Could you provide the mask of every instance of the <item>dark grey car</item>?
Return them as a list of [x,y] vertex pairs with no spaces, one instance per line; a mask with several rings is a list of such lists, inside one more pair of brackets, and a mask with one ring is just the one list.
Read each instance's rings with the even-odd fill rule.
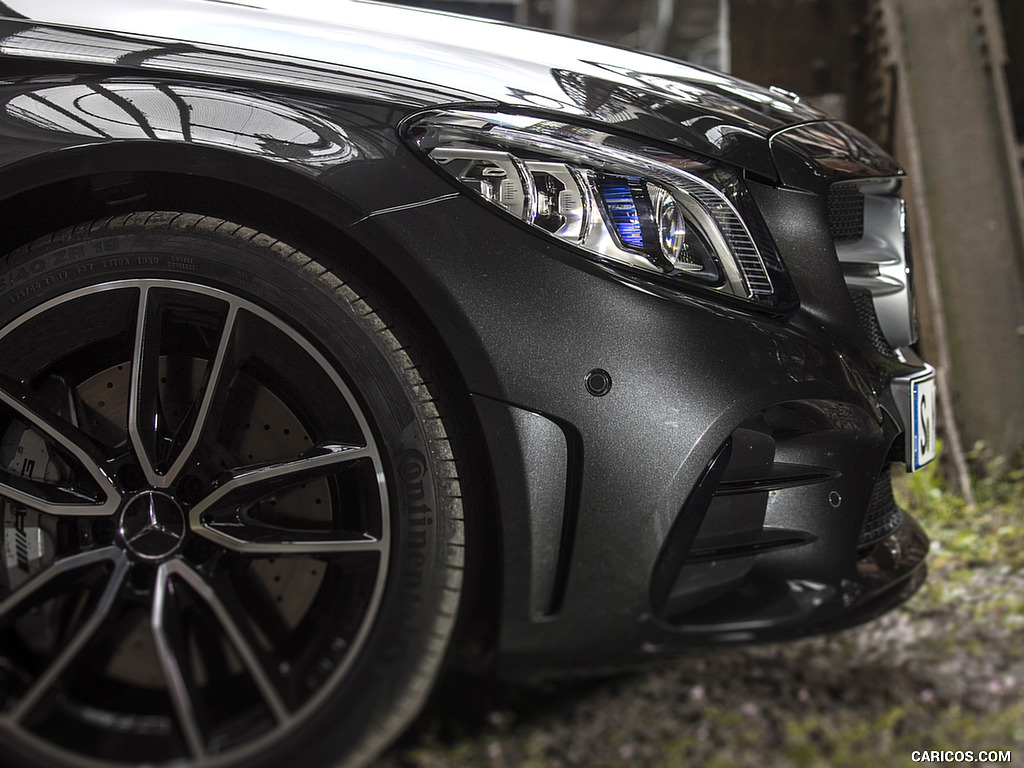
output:
[[199,767],[366,764],[412,720],[455,643],[476,667],[510,678],[586,672],[683,652],[694,646],[788,638],[851,626],[901,603],[922,583],[928,539],[892,499],[890,467],[919,468],[934,458],[933,370],[917,358],[899,167],[867,138],[782,93],[674,61],[495,23],[366,3],[265,3],[8,0],[0,12],[0,421],[0,732],[7,766],[78,768],[131,764]]

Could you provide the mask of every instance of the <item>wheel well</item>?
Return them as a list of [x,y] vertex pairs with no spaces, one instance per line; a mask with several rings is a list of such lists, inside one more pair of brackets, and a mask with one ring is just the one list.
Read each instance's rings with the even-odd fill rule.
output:
[[102,217],[140,210],[170,210],[211,215],[245,224],[275,235],[287,235],[290,242],[301,239],[304,248],[317,248],[316,236],[326,237],[331,225],[298,206],[257,189],[210,178],[161,172],[137,172],[113,171],[59,181],[21,193],[0,203],[0,213],[4,214],[6,225],[0,235],[0,251],[5,253],[40,236],[66,226]]
[[170,210],[218,217],[257,229],[303,250],[331,259],[343,242],[345,252],[357,256],[346,260],[346,269],[403,313],[417,333],[416,344],[426,350],[430,372],[442,391],[443,399],[437,407],[458,417],[447,420],[458,428],[452,437],[461,448],[460,474],[473,480],[462,485],[467,506],[479,513],[467,515],[467,567],[472,575],[466,579],[467,592],[458,632],[464,642],[459,661],[475,668],[494,651],[500,614],[501,560],[500,526],[496,517],[486,512],[497,508],[491,467],[482,430],[457,364],[443,338],[412,294],[371,253],[347,236],[340,227],[289,201],[257,189],[217,179],[164,172],[112,171],[55,182],[0,201],[0,213],[6,225],[0,229],[0,256],[53,231],[85,221],[143,210]]

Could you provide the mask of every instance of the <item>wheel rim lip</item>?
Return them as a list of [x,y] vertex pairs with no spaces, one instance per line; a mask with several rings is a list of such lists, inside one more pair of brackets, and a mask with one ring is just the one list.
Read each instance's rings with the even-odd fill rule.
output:
[[[291,324],[257,303],[216,287],[190,281],[161,278],[129,278],[102,282],[77,289],[38,304],[0,328],[0,341],[25,324],[68,302],[105,292],[130,289],[138,289],[141,302],[146,291],[158,288],[190,292],[227,302],[231,306],[241,306],[284,333],[314,360],[327,375],[355,418],[369,451],[366,458],[372,461],[381,505],[380,540],[384,545],[378,551],[377,575],[362,622],[341,662],[320,686],[316,693],[299,706],[284,723],[277,723],[264,734],[240,745],[221,755],[178,758],[162,763],[192,768],[214,768],[264,752],[302,726],[318,712],[325,700],[335,693],[359,657],[375,625],[383,598],[390,560],[391,526],[389,491],[377,440],[362,407],[335,366]],[[115,768],[133,764],[103,759],[70,751],[36,735],[0,712],[0,733],[6,733],[27,746],[42,757],[62,761],[76,768]],[[180,542],[173,552],[157,559],[168,561],[180,548]]]

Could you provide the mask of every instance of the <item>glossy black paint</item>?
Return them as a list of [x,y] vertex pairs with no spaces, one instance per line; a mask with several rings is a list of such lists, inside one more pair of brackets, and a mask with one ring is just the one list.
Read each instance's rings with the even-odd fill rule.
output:
[[848,125],[823,121],[788,127],[774,133],[770,140],[771,149],[780,173],[780,183],[800,189],[824,190],[831,183],[849,178],[900,177],[904,172],[892,159],[880,151],[873,141]]
[[[265,85],[392,99],[406,104],[487,101],[594,121],[649,138],[673,143],[712,157],[722,158],[769,178],[777,175],[763,143],[771,133],[786,126],[823,118],[822,114],[775,92],[693,66],[591,43],[503,25],[432,13],[419,13],[372,3],[338,3],[317,8],[318,18],[289,17],[252,7],[166,3],[139,5],[128,0],[107,0],[87,6],[71,2],[9,3],[41,23],[65,25],[73,30],[26,24],[6,47],[7,56],[31,55],[40,43],[62,49],[61,56],[83,63],[185,73]],[[262,54],[244,53],[255,46]]]
[[[899,174],[899,169],[865,138],[784,96],[680,63],[511,28],[365,4],[347,4],[331,25],[218,4],[102,2],[7,3],[35,20],[0,20],[0,213],[26,215],[24,203],[86,179],[93,206],[130,207],[133,182],[144,196],[225,207],[203,190],[230,188],[242,201],[255,194],[308,213],[336,259],[373,261],[416,304],[471,397],[464,414],[480,425],[501,526],[500,652],[505,673],[519,675],[621,663],[696,644],[793,636],[851,624],[903,598],[920,581],[923,538],[910,520],[900,529],[908,556],[869,580],[853,548],[874,480],[885,461],[902,459],[900,418],[887,385],[892,376],[916,369],[878,354],[864,338],[829,237],[823,191],[835,179]],[[397,125],[421,109],[457,102],[550,113],[727,161],[742,168],[800,297],[799,311],[773,318],[696,295],[657,296],[500,217],[432,171],[398,139]],[[791,610],[758,617],[753,610],[687,622],[660,615],[651,602],[651,579],[668,537],[712,460],[740,427],[771,423],[783,462],[821,469],[822,480],[772,493],[765,522],[806,533],[805,544],[757,558],[757,582],[776,586],[794,580],[821,585],[813,604],[794,597]],[[7,227],[31,237],[64,224],[56,213]],[[601,398],[588,393],[585,376],[597,367],[608,372],[615,385]],[[0,296],[33,289],[31,264],[0,286]],[[282,217],[272,222],[282,237],[309,237]]]

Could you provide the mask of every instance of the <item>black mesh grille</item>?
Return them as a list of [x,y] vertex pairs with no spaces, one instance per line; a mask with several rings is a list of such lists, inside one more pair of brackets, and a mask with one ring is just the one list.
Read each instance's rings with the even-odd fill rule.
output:
[[892,493],[890,468],[887,466],[878,477],[874,486],[868,510],[858,540],[858,548],[863,548],[884,538],[889,535],[899,527],[902,517],[902,513],[895,500]]
[[898,359],[896,352],[887,341],[877,318],[871,293],[866,290],[854,289],[849,292],[862,328],[869,339],[873,347],[884,356],[894,359]]
[[859,239],[863,236],[864,226],[864,196],[855,185],[839,184],[831,187],[828,194],[828,215],[830,231],[835,241],[850,241]]

